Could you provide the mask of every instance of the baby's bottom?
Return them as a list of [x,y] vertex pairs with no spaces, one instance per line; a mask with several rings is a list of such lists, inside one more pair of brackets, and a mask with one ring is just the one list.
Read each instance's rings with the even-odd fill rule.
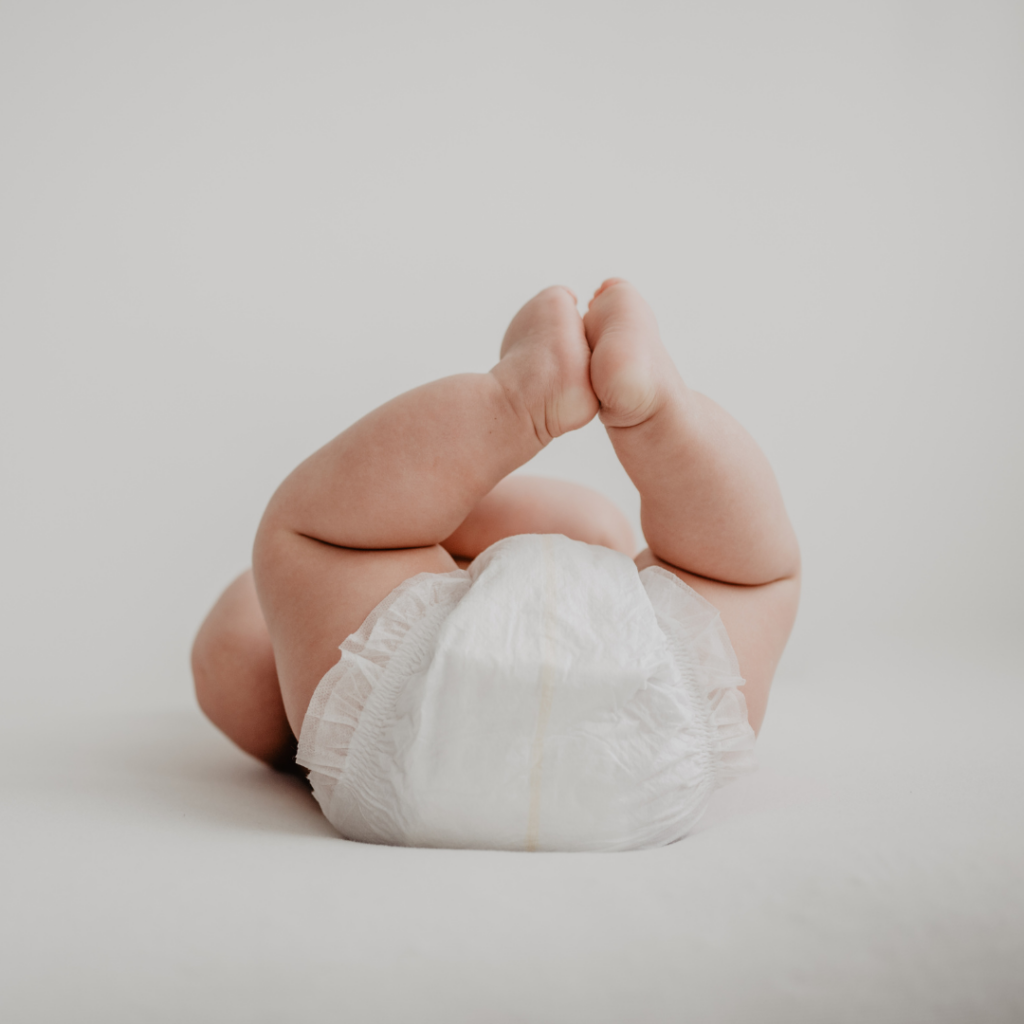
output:
[[[338,557],[347,562],[343,577],[356,604],[368,594],[383,596],[407,578],[421,572],[443,573],[469,564],[480,553],[503,537],[527,533],[555,533],[634,556],[636,547],[626,516],[606,497],[583,486],[564,481],[515,474],[504,479],[480,501],[461,525],[439,546],[394,551],[338,549]],[[269,634],[257,597],[251,570],[244,573],[229,585],[202,624],[191,655],[198,700],[205,714],[244,750],[282,770],[294,767],[295,735],[286,715],[286,700],[294,720],[296,709],[306,709],[318,680],[305,680],[300,692],[282,693]],[[364,610],[370,612],[376,601]]]

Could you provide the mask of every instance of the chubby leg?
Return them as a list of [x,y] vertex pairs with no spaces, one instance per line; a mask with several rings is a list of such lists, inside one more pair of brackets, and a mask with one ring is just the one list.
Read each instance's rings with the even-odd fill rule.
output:
[[[225,590],[203,623],[192,649],[192,668],[198,702],[208,718],[246,752],[283,771],[294,770],[296,740],[286,717],[270,635],[259,604],[251,571],[244,572]],[[636,549],[631,528],[624,514],[603,495],[576,484],[545,478],[516,475],[501,481],[472,509],[466,519],[442,545],[457,563],[463,567],[489,546],[502,538],[522,533],[562,533],[574,539],[606,546],[632,556]],[[441,571],[454,567],[442,561]]]
[[775,479],[765,456],[741,426],[711,400],[687,388],[660,341],[657,325],[647,304],[629,283],[613,278],[599,288],[585,317],[585,330],[593,352],[590,378],[601,405],[600,416],[621,462],[640,492],[642,525],[649,548],[637,558],[640,568],[657,563],[677,574],[718,607],[737,653],[747,685],[745,694],[753,727],[760,728],[771,680],[794,620],[799,591],[799,549]]
[[589,380],[590,353],[571,293],[552,287],[531,300],[514,319],[502,343],[501,360],[490,373],[450,377],[406,393],[369,414],[300,465],[275,493],[260,525],[254,548],[254,581],[272,642],[286,717],[296,734],[318,681],[337,658],[337,645],[360,625],[372,608],[403,580],[420,572],[449,572],[456,564],[442,545],[500,480],[531,458],[554,437],[587,424],[598,408]]
[[251,571],[246,571],[228,586],[202,624],[192,648],[191,663],[197,699],[206,716],[246,752],[281,770],[294,769],[295,740],[285,716],[272,645],[257,598]]

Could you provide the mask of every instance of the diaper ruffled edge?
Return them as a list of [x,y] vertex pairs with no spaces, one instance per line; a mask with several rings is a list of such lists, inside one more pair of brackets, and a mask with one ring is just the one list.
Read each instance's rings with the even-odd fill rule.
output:
[[470,579],[468,572],[458,569],[445,574],[421,573],[404,581],[387,595],[370,613],[356,632],[349,635],[340,646],[341,658],[318,683],[303,719],[295,761],[307,769],[314,794],[325,811],[329,808],[334,791],[345,773],[353,739],[367,703],[389,669],[395,669],[394,656],[400,651],[407,636],[439,605],[453,607],[469,587]]
[[756,736],[749,722],[745,698],[740,688],[744,685],[735,652],[717,608],[677,576],[657,565],[641,570],[640,577],[660,625],[669,640],[672,651],[691,681],[697,703],[703,708],[707,742],[715,788],[755,769],[756,761],[753,754]]

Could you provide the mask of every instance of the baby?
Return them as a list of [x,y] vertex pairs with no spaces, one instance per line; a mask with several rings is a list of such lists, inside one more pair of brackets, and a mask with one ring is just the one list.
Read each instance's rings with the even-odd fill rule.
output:
[[[303,765],[325,814],[347,839],[409,845],[514,849],[630,849],[670,843],[691,829],[717,785],[748,767],[774,672],[793,624],[799,596],[799,549],[770,465],[748,434],[723,409],[685,385],[663,346],[649,305],[628,282],[613,278],[601,284],[582,320],[569,290],[552,286],[529,301],[511,321],[492,371],[444,378],[399,396],[358,421],[296,468],[272,497],[255,539],[253,568],[228,586],[200,629],[191,656],[198,700],[207,716],[244,750],[279,769]],[[586,425],[598,414],[620,461],[641,494],[641,521],[647,546],[637,557],[628,521],[607,499],[576,484],[511,474],[557,437]]]

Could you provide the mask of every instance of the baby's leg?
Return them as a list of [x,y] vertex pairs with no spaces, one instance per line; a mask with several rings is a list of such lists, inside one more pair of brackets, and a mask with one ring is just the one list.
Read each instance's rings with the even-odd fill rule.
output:
[[747,680],[746,695],[752,726],[759,728],[773,672],[792,626],[799,589],[799,550],[769,463],[748,434],[717,404],[686,387],[661,343],[655,319],[645,301],[628,283],[614,278],[603,285],[592,301],[584,322],[592,351],[591,380],[601,406],[600,415],[622,464],[641,493],[641,523],[650,549],[638,557],[638,565],[660,564],[678,574],[719,608]]
[[502,359],[490,373],[462,375],[437,381],[396,398],[358,422],[299,466],[274,495],[261,523],[254,548],[254,573],[259,600],[270,632],[287,719],[297,734],[316,683],[337,659],[337,646],[396,585],[418,572],[448,572],[455,564],[441,545],[501,479],[534,456],[553,437],[586,424],[598,409],[588,376],[590,353],[572,295],[555,287],[538,295],[513,319],[502,346]]
[[207,718],[246,752],[281,770],[294,770],[295,739],[286,719],[271,641],[257,598],[251,571],[246,571],[228,586],[204,621],[193,644],[191,661],[197,699]]
[[[221,595],[199,630],[192,650],[192,667],[198,701],[206,716],[243,750],[281,770],[293,770],[296,741],[285,714],[272,644],[257,598],[251,570],[238,577]],[[604,496],[578,484],[538,477],[514,475],[501,481],[474,508],[442,546],[463,566],[496,541],[519,533],[561,533],[578,540],[609,547],[632,556],[636,548],[627,518]],[[454,567],[434,548],[424,556],[439,560],[441,572]]]

